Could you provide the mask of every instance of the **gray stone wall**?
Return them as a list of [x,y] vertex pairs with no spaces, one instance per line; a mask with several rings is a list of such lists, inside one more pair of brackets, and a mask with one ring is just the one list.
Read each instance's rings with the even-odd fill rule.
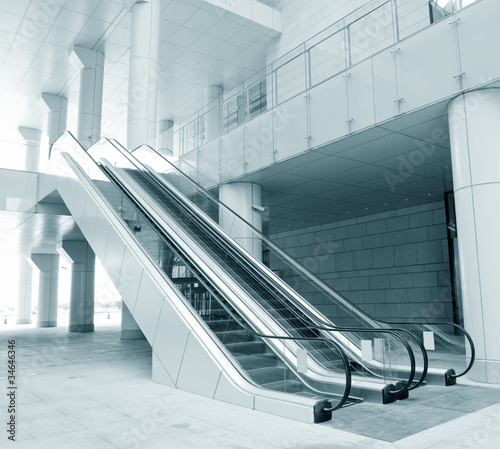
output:
[[[443,201],[429,204],[293,231],[272,235],[271,239],[323,280],[368,314],[380,319],[432,318],[439,320],[452,320],[452,309],[445,210]],[[271,268],[280,271],[279,264],[271,259]]]

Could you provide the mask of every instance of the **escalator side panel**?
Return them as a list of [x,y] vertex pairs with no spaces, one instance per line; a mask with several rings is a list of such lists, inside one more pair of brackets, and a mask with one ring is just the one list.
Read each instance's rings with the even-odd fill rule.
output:
[[[166,384],[208,396],[309,423],[313,423],[315,399],[289,395],[279,392],[266,391],[252,385],[244,380],[201,324],[191,313],[174,287],[157,276],[157,269],[138,246],[131,231],[124,227],[123,223],[85,174],[71,159],[67,160],[77,177],[60,177],[57,184],[57,190],[89,243],[106,270],[112,273],[113,281],[127,306],[138,323],[153,349],[153,379],[164,380]],[[151,305],[158,307],[159,298],[167,298],[161,301],[161,314],[155,315],[159,318],[151,320],[143,310]],[[270,398],[278,404],[283,403],[287,406],[278,406],[271,411],[268,406],[259,406],[255,398]],[[87,216],[85,210],[96,210],[96,216]],[[205,382],[201,382],[199,377],[208,372]],[[117,270],[117,259],[121,258],[120,270]],[[116,258],[110,257],[113,253],[123,255]],[[156,299],[151,303],[149,298],[152,293]]]

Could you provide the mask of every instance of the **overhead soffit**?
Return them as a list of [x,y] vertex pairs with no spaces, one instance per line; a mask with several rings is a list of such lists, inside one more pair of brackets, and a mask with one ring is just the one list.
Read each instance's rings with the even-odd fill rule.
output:
[[[445,192],[453,190],[449,135],[445,102],[414,113],[406,115],[382,125],[312,150],[253,173],[240,177],[237,181],[259,183],[263,189],[263,204],[266,208],[264,218],[271,234],[287,230],[366,216],[443,200]],[[444,137],[437,142],[431,137],[437,128]]]

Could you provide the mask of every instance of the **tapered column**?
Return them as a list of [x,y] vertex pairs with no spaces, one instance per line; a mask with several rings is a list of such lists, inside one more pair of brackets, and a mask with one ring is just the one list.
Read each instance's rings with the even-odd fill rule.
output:
[[92,332],[94,329],[94,301],[95,279],[95,256],[89,244],[85,241],[63,241],[58,244],[58,251],[71,266],[71,282],[70,303],[69,332]]
[[38,300],[37,327],[57,327],[58,290],[59,272],[59,255],[49,254],[31,254],[30,263],[39,273]]
[[74,46],[70,56],[70,60],[80,72],[80,85],[78,111],[78,134],[77,138],[84,148],[88,148],[94,143],[98,141],[101,136],[102,104],[103,98],[104,56],[101,52],[78,46]]
[[158,120],[158,130],[157,149],[161,154],[165,156],[169,156],[173,155],[173,130],[174,122],[171,120]]
[[[261,186],[251,183],[233,183],[220,186],[219,191],[219,200],[235,212],[259,231],[262,231],[262,213],[264,209],[261,205]],[[224,208],[220,208],[219,213],[219,222],[222,228],[241,246],[259,260],[262,260],[262,242],[260,238],[256,238],[256,236],[249,227],[240,220],[234,218],[234,214],[227,212]]]
[[68,102],[67,98],[47,93],[42,93],[39,105],[47,114],[48,118],[47,125],[47,132],[49,139],[49,145],[52,145],[63,132],[67,130],[67,124]]
[[158,136],[160,136],[164,133],[172,128],[173,128],[174,122],[171,120],[159,120],[158,123]]
[[21,135],[25,141],[26,148],[25,161],[25,165],[24,170],[32,172],[36,172],[39,170],[40,150],[41,135],[42,135],[41,131],[37,129],[22,127],[18,127],[18,131]]
[[206,107],[205,122],[205,141],[207,142],[212,140],[218,138],[221,132],[221,116],[220,103],[222,99],[223,91],[222,87],[218,86],[208,86],[205,91],[205,103]]
[[450,130],[457,227],[465,328],[472,336],[476,349],[476,362],[468,377],[474,380],[495,383],[500,383],[500,302],[499,298],[500,284],[500,234],[499,230],[500,212],[500,89],[488,89],[471,92],[456,98],[451,102],[448,109]]
[[122,301],[121,331],[121,340],[128,340],[145,339],[144,335],[124,302]]
[[18,293],[16,305],[16,324],[30,324],[32,321],[32,278],[33,274],[31,266],[25,258],[19,259],[18,282]]
[[130,51],[128,105],[127,134],[127,143],[129,151],[149,142],[156,138],[157,116],[158,74],[159,33],[160,21],[160,0],[144,0],[136,1],[124,0],[124,4],[130,7],[132,14],[132,21]]
[[247,106],[246,97],[247,96],[241,95],[237,97],[237,124],[240,125],[244,123],[246,118],[246,110]]

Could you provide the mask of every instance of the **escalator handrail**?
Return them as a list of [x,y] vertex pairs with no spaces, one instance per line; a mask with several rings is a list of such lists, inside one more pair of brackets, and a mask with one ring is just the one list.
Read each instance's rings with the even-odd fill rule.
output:
[[[274,250],[284,257],[309,278],[313,280],[324,289],[337,296],[341,299],[346,302],[349,307],[356,310],[360,314],[376,322],[390,323],[386,320],[380,320],[365,312],[327,284],[314,273],[296,261],[284,250],[267,237],[260,231],[238,214],[203,187],[173,164],[160,153],[149,145],[141,145],[130,152],[131,154],[140,149],[146,147],[160,157],[184,178],[188,179],[191,184],[196,186],[207,198],[223,207],[237,217],[249,227],[268,245]],[[121,146],[119,142],[111,138],[117,144]],[[412,324],[410,323],[400,323],[403,324]]]
[[[406,342],[397,334],[393,333],[394,336],[402,341],[407,350],[410,360],[411,367],[410,376],[406,384],[399,390],[391,392],[393,394],[397,394],[411,387],[415,372],[415,358],[412,350]],[[140,165],[139,169],[144,166],[134,157],[131,160],[129,152],[118,142],[114,139],[101,138],[96,144],[103,142],[107,142],[109,143],[124,156],[135,166]],[[375,329],[356,328],[342,328],[337,327],[327,330],[341,331],[345,329],[345,331],[354,332],[356,331],[361,332],[373,332]],[[93,161],[93,159],[73,135],[69,131],[62,134],[63,135],[67,133]],[[423,382],[424,378],[423,375],[416,386]],[[151,172],[147,169],[143,168],[142,171],[149,173]],[[188,207],[194,206],[188,201]],[[390,329],[386,332],[394,332],[394,329]],[[51,151],[53,146],[57,142],[50,146]],[[401,331],[407,332],[405,329]],[[211,195],[210,198],[214,198]],[[155,151],[151,148],[152,151]]]
[[[402,342],[408,354],[410,361],[410,374],[407,381],[400,389],[390,392],[390,394],[399,394],[407,390],[415,388],[424,382],[428,366],[426,351],[420,343],[418,339],[405,329],[385,328],[377,328],[373,329],[369,328],[349,327],[332,326],[328,323],[321,323],[325,325],[322,330],[343,332],[380,333],[390,334]],[[133,156],[117,142],[111,138],[110,143],[133,165],[140,171],[146,175],[154,181],[156,185],[160,182],[162,190],[166,187],[177,197],[177,201],[181,201],[188,208],[190,212],[198,214],[194,209],[192,203],[178,196],[177,192],[171,190],[171,186],[154,172],[152,172]],[[413,384],[414,377],[416,372],[416,365],[414,353],[408,342],[401,337],[398,332],[404,333],[408,335],[416,341],[422,351],[424,362],[424,368],[421,376],[417,383]],[[219,235],[226,236],[219,228],[211,229],[211,232],[216,231]],[[298,304],[303,313],[308,313],[303,310],[301,302]],[[264,270],[266,277],[270,277],[270,273]],[[235,247],[229,238],[225,242],[230,242],[234,249]],[[318,325],[313,322],[313,327],[318,328]],[[205,227],[209,223],[204,221]],[[238,250],[235,254],[242,254]],[[258,264],[253,267],[259,269]],[[118,143],[117,147],[113,142]],[[312,320],[311,316],[307,317]]]
[[[343,362],[346,379],[346,385],[340,402],[334,407],[327,409],[333,411],[343,406],[349,397],[352,381],[352,376],[351,371],[347,357],[343,349],[335,342],[324,338],[308,337],[281,336],[264,334],[257,332],[251,328],[245,320],[238,316],[225,300],[221,300],[215,290],[205,283],[203,284],[231,316],[244,330],[257,337],[265,339],[270,339],[300,341],[322,341],[334,347],[337,352],[340,356]],[[108,168],[101,164],[96,162],[99,167],[108,178],[117,185],[120,190],[125,194],[161,234],[162,238],[166,239],[165,234],[162,227],[148,211],[136,200],[134,195],[123,184]],[[294,372],[308,388],[320,394],[327,394],[310,385],[298,372]],[[176,250],[176,254],[185,262],[187,262],[186,258]],[[192,264],[188,264],[193,271]]]
[[[296,299],[287,295],[282,291],[281,293],[290,301],[300,308],[301,312],[307,316],[311,326],[316,329],[333,332],[382,333],[389,334],[400,340],[409,354],[411,369],[410,367],[411,377],[401,389],[389,393],[392,394],[398,394],[405,390],[413,390],[424,383],[428,370],[428,355],[421,341],[414,335],[406,329],[398,328],[368,328],[337,326],[322,321],[318,324],[318,317],[312,317],[307,310],[303,308],[301,303],[296,301]],[[416,372],[413,368],[412,355],[410,355],[413,351],[402,337],[398,333],[403,333],[415,342],[421,351],[424,365],[421,376],[417,382],[413,384],[414,376]],[[177,197],[177,192],[171,190],[172,188],[167,182],[156,173],[143,166],[142,170],[148,175],[153,177],[156,182],[169,189],[169,193],[174,193]],[[232,253],[233,257],[237,258],[242,256],[243,252],[235,250],[235,246],[231,239],[227,239],[225,233],[220,233],[224,240],[224,243],[231,245]],[[250,262],[253,268],[259,270],[259,265],[253,263],[253,259],[247,258],[245,253],[243,262]],[[199,215],[197,209],[193,208],[189,212]],[[219,231],[219,229],[210,227],[210,232]],[[204,220],[205,226],[211,226],[210,222]],[[267,280],[270,276],[265,270],[265,272]],[[142,165],[140,161],[134,161]],[[187,206],[191,207],[189,201]],[[285,301],[284,305],[288,306]]]
[[[242,221],[248,226],[269,246],[283,257],[309,279],[313,280],[321,289],[325,290],[335,297],[343,302],[345,306],[376,323],[380,323],[391,324],[391,322],[377,319],[364,311],[350,301],[322,280],[315,274],[291,258],[288,253],[278,246],[264,235],[250,223],[230,208],[216,198],[209,192],[195,181],[188,175],[183,172],[157,151],[149,145],[141,145],[130,152],[132,153],[139,149],[146,147],[160,157],[184,178],[188,179],[191,184],[196,185],[196,188],[203,192],[204,196],[223,207]],[[454,324],[466,337],[470,346],[472,355],[468,367],[461,374],[455,375],[458,377],[465,375],[473,366],[475,359],[475,347],[471,336],[467,333],[463,327]],[[425,349],[418,338],[413,336],[414,340],[419,342],[420,349]],[[412,323],[395,322],[393,324],[412,324]],[[429,323],[429,325],[435,325],[443,323]],[[122,146],[116,140],[111,139],[119,145]],[[415,324],[421,324],[417,322]]]
[[[332,346],[339,355],[342,360],[344,367],[345,378],[346,376],[344,391],[338,404],[334,407],[325,408],[324,411],[333,411],[343,406],[349,397],[352,383],[352,378],[350,366],[346,355],[344,351],[336,342],[326,339],[320,339],[318,340],[324,341],[327,345]],[[232,317],[248,332],[258,337],[265,339],[297,340],[304,341],[313,340],[317,342],[318,338],[314,337],[299,337],[285,336],[267,335],[256,332],[243,321],[233,314],[230,308],[229,308],[220,300],[221,304]],[[97,163],[74,136],[68,131],[61,134],[57,140],[51,145],[50,149],[51,153],[53,146],[59,138],[66,134],[68,134],[80,147],[83,152],[98,166],[105,176],[109,177],[108,174],[101,165]],[[299,373],[295,373],[307,387],[319,394],[333,394],[320,391],[309,385],[306,382]],[[68,154],[74,164],[85,174],[85,172],[75,160]],[[153,219],[147,212],[143,211],[150,220]],[[334,399],[327,399],[327,402],[331,402]],[[110,204],[110,208],[113,212],[114,210]]]
[[[422,354],[423,362],[424,366],[419,380],[407,390],[413,390],[424,383],[428,370],[428,355],[422,343],[414,334],[407,330],[402,328],[384,328],[368,329],[356,327],[346,327],[336,326],[317,317],[313,317],[306,309],[302,307],[302,303],[298,302],[294,296],[286,295],[286,298],[300,308],[301,312],[305,314],[309,320],[313,328],[326,331],[349,332],[374,332],[389,333],[395,337],[395,332],[402,333],[406,335],[417,344]],[[235,245],[231,239],[227,239],[225,233],[219,233],[224,239],[224,243],[232,245],[233,257],[243,259],[242,263],[250,263],[254,269],[259,270],[259,265],[255,264],[253,259],[247,257],[246,253],[239,251],[234,251]],[[153,176],[156,182],[159,182],[164,188],[168,188],[169,192],[178,196],[177,192],[161,177],[155,172],[150,170],[138,161],[148,174]],[[199,214],[195,207],[189,211],[206,218]],[[217,228],[210,228],[211,233],[221,230]],[[266,279],[272,278],[265,270]],[[204,219],[204,224],[210,226],[210,222]],[[191,207],[191,202],[187,204]],[[180,197],[181,201],[184,198]]]
[[[334,329],[329,329],[329,330],[349,332],[364,332],[368,333],[377,332],[390,334],[401,341],[408,353],[411,368],[410,370],[410,374],[407,380],[400,389],[389,391],[389,394],[399,394],[405,391],[411,387],[416,371],[416,364],[414,354],[411,348],[405,340],[392,329],[385,330],[379,329],[374,330],[365,328],[349,328],[345,327],[343,328],[339,327]],[[151,178],[151,174],[148,170],[138,167],[138,171],[148,177],[148,179],[154,181],[156,186],[156,180]],[[138,201],[135,201],[137,207],[141,208],[146,215],[151,216]],[[118,184],[124,184],[113,174],[112,174],[115,178],[115,182]],[[137,165],[137,161],[128,159],[132,164]],[[129,193],[130,196],[134,197],[134,193]],[[296,339],[296,337],[291,337],[290,340]],[[191,206],[190,202],[186,203]]]
[[414,321],[410,322],[400,321],[387,321],[385,320],[380,322],[388,324],[405,325],[420,325],[425,326],[450,326],[459,331],[463,334],[468,341],[471,353],[470,354],[470,360],[465,370],[458,374],[450,374],[450,377],[455,379],[463,376],[471,370],[473,365],[475,361],[475,346],[473,340],[471,336],[464,327],[458,324],[449,322],[425,321]]

